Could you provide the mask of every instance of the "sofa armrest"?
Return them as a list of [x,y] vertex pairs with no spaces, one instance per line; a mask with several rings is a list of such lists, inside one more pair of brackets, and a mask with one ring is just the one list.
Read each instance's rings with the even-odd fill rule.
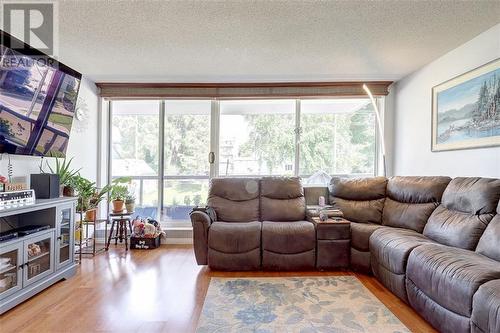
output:
[[190,212],[190,218],[192,223],[193,231],[193,239],[194,249],[196,260],[199,265],[207,265],[208,261],[207,259],[208,247],[208,234],[210,226],[213,222],[209,215],[202,211],[198,210]]

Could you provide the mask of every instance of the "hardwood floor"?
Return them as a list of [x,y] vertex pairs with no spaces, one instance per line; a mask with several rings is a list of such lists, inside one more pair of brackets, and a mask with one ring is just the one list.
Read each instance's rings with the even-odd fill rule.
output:
[[0,332],[152,332],[164,332],[181,333],[194,331],[200,314],[211,277],[293,276],[336,275],[355,275],[377,297],[413,332],[436,332],[410,308],[387,290],[373,277],[347,272],[216,272],[196,265],[191,245],[166,245],[158,249],[149,251],[126,251],[121,247],[113,248],[107,253],[83,260],[75,277],[58,283],[6,313],[0,316]]

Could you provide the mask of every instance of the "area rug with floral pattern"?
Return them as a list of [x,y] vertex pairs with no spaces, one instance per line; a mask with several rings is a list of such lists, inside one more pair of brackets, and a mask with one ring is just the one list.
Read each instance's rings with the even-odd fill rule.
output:
[[197,333],[248,332],[264,333],[285,332],[309,333],[316,332],[333,332],[337,333],[348,332],[410,332],[355,276],[332,276],[326,277],[252,278],[212,278],[209,287],[197,329]]

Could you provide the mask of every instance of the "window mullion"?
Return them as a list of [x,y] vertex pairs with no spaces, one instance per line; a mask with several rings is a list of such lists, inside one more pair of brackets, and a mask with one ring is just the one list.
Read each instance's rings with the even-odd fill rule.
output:
[[159,107],[159,154],[158,159],[159,157],[158,166],[159,164],[158,177],[158,210],[159,214],[158,218],[160,218],[160,220],[163,215],[164,205],[164,161],[165,133],[165,104],[166,106],[165,100],[161,100]]
[[220,118],[220,107],[219,100],[213,99],[211,102],[211,109],[210,140],[210,152],[213,152],[215,157],[214,162],[209,165],[210,169],[209,172],[210,178],[219,176],[219,152]]
[[300,153],[300,139],[301,133],[300,116],[301,100],[296,98],[295,103],[295,158],[294,175],[299,177]]
[[[109,100],[108,113],[108,134],[107,157],[107,184],[111,184],[112,178],[112,131],[112,120],[113,106],[113,102]],[[106,216],[109,216],[110,210],[110,206],[108,203],[106,206]],[[107,196],[107,197],[109,204],[111,201],[110,194],[108,191]]]

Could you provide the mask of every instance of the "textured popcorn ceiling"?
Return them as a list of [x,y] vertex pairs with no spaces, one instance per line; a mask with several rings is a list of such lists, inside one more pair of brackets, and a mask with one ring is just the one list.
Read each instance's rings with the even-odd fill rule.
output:
[[59,2],[60,60],[98,81],[172,82],[289,81],[387,79],[396,80],[426,64],[500,22],[500,1],[374,1],[330,1],[318,2],[306,1],[271,2],[227,1],[209,2],[167,1],[71,1]]

